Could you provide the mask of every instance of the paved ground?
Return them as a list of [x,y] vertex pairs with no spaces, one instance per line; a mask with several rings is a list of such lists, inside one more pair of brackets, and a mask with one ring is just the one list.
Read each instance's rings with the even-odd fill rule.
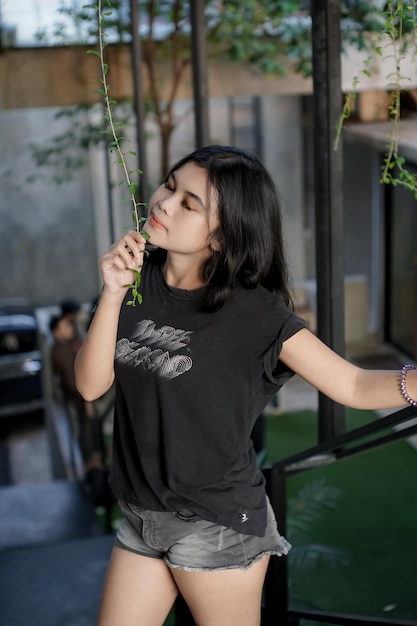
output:
[[6,421],[2,420],[0,424],[1,433],[0,446],[0,485],[52,481],[52,476],[49,459],[49,446],[42,413],[35,415],[22,415],[11,418]]
[[36,482],[47,482],[53,479],[50,464],[50,455],[47,434],[43,423],[30,421],[22,423],[20,427],[15,429],[8,438],[8,443],[11,479],[13,484],[22,484]]

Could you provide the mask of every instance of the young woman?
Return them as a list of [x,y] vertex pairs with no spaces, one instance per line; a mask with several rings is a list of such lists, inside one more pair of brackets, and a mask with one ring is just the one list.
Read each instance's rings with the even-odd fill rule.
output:
[[[231,147],[210,146],[198,150],[176,164],[151,199],[145,228],[153,251],[144,259],[145,239],[135,231],[126,234],[102,257],[101,268],[104,285],[97,311],[75,365],[78,389],[87,402],[102,396],[116,382],[113,467],[110,483],[125,516],[119,529],[108,570],[98,624],[104,626],[161,626],[180,590],[198,626],[257,626],[260,622],[261,592],[270,555],[285,555],[291,547],[278,532],[250,439],[252,425],[266,404],[294,371],[337,402],[364,409],[394,408],[417,399],[417,371],[372,371],[360,369],[337,355],[306,329],[305,323],[292,313],[283,248],[279,203],[272,179],[255,156]],[[142,267],[142,305],[128,306],[132,270]]]

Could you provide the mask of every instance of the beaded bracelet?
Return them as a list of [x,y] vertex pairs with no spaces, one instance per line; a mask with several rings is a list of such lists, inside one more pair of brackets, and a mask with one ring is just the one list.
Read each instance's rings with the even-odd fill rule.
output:
[[400,376],[400,390],[403,397],[408,403],[414,407],[417,407],[417,402],[411,398],[407,392],[406,387],[406,375],[409,370],[417,370],[416,366],[409,364],[405,364],[402,369]]

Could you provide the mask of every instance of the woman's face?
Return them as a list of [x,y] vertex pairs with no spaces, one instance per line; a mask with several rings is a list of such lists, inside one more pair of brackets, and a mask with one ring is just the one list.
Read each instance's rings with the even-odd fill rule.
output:
[[154,193],[150,201],[148,218],[143,229],[149,234],[151,243],[170,252],[194,256],[196,260],[203,261],[210,257],[213,249],[216,245],[211,234],[218,225],[218,210],[215,192],[209,187],[206,170],[198,166],[191,161],[185,164],[171,174],[166,183],[162,184]]

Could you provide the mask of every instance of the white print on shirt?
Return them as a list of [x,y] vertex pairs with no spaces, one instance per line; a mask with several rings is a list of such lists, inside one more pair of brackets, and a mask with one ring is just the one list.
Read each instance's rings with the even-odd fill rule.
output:
[[[136,367],[140,365],[149,371],[155,372],[162,378],[172,379],[190,370],[192,366],[192,359],[186,355],[176,355],[171,357],[168,350],[176,350],[188,344],[193,331],[185,331],[168,326],[164,326],[158,329],[152,320],[145,320],[138,323],[137,328],[132,341],[125,338],[119,340],[116,345],[115,359],[122,363]],[[150,345],[158,347],[152,350]]]
[[173,350],[177,350],[185,346],[189,343],[191,335],[194,331],[186,331],[168,326],[162,326],[159,330],[152,320],[143,320],[137,324],[137,330],[133,338],[133,339],[146,345],[150,345],[155,344],[159,347]]

